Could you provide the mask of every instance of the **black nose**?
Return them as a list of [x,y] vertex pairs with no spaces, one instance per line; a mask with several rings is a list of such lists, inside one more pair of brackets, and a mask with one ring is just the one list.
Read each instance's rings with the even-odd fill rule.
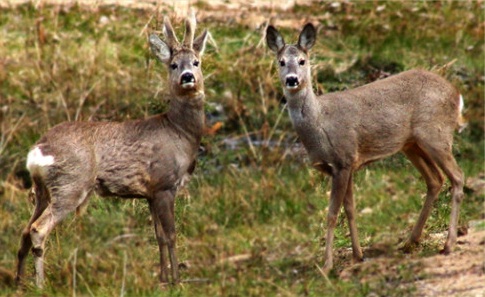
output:
[[185,72],[187,73],[182,74],[181,79],[181,84],[191,83],[195,83],[195,78],[193,74],[194,73],[189,72]]
[[293,87],[295,87],[299,85],[299,82],[298,77],[294,76],[290,76],[286,78],[286,86]]

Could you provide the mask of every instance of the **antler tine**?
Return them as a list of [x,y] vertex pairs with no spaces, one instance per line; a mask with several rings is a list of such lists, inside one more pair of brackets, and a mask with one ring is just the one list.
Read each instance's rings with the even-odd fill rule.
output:
[[193,9],[191,9],[189,13],[189,15],[186,20],[186,29],[183,44],[184,47],[192,48],[194,39],[196,24],[196,20],[195,13]]
[[164,21],[164,23],[163,32],[165,36],[170,47],[178,47],[180,44],[175,34],[171,24],[170,21],[169,17],[165,16]]

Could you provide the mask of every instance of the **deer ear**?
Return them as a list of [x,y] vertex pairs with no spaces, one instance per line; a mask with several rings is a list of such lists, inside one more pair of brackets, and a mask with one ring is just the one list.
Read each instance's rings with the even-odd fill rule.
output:
[[307,23],[304,27],[301,32],[299,37],[298,44],[302,49],[308,50],[312,48],[315,43],[316,37],[316,29],[311,23]]
[[268,47],[274,52],[277,53],[285,46],[285,43],[283,38],[276,28],[271,25],[267,27],[266,32],[266,39]]
[[152,52],[161,62],[166,63],[169,61],[171,56],[171,52],[170,47],[155,34],[151,34],[149,37],[149,42]]
[[203,30],[205,31],[199,35],[194,41],[192,46],[195,51],[200,55],[198,56],[202,56],[203,52],[204,52],[206,43],[210,34],[207,30]]

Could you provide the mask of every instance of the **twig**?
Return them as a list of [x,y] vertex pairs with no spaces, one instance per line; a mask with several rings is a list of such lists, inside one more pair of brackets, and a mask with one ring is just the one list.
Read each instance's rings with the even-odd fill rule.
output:
[[123,268],[122,283],[120,295],[120,297],[123,297],[125,293],[125,284],[126,270],[126,266],[127,258],[126,251],[124,251],[123,254]]
[[25,113],[21,115],[21,116],[14,124],[12,129],[7,133],[2,133],[2,134],[0,138],[0,154],[1,156],[3,152],[7,145],[11,140],[15,131],[16,131],[19,126],[23,120],[25,116]]
[[60,101],[66,115],[67,119],[67,121],[71,122],[71,117],[69,112],[69,108],[68,107],[67,102],[61,89],[58,85],[52,78],[52,75],[51,78],[50,84],[55,88],[59,95]]
[[181,280],[181,283],[206,283],[211,282],[211,280],[207,278],[195,278],[191,279]]
[[74,252],[73,261],[73,281],[72,296],[75,297],[76,297],[76,285],[77,287],[76,277],[77,273],[76,272],[77,258],[77,254],[78,248],[75,248]]
[[141,37],[146,31],[148,27],[149,23],[151,23],[151,22],[155,15],[158,15],[159,5],[161,4],[157,3],[156,12],[157,13],[152,14],[149,19],[145,24],[139,34],[139,37]]
[[76,111],[75,117],[74,120],[77,121],[81,112],[81,110],[87,98],[92,92],[99,82],[99,81],[100,80],[96,81],[90,89],[82,95],[79,101],[79,105]]
[[100,103],[96,105],[94,109],[91,113],[91,114],[88,119],[88,121],[91,121],[92,120],[96,113],[101,107],[103,105],[106,103],[106,99],[104,99],[104,100],[100,102]]
[[285,104],[280,112],[274,125],[268,136],[268,138],[267,140],[269,144],[269,140],[272,138],[281,119],[283,114],[285,111],[287,107],[287,103],[285,103]]
[[250,137],[250,135],[246,126],[239,112],[236,114],[238,115],[238,119],[243,129],[243,131],[245,135],[251,152],[256,161],[259,161],[259,159],[253,143]]
[[269,25],[269,21],[266,21],[263,23],[264,27],[263,34],[261,34],[261,37],[259,41],[256,46],[256,48],[260,48],[265,46],[266,42],[266,32],[267,28]]
[[233,263],[237,262],[246,261],[250,259],[251,259],[252,255],[247,253],[248,254],[241,254],[232,256],[219,260],[219,264]]
[[78,274],[79,278],[84,282],[84,286],[85,285],[87,290],[90,295],[90,296],[95,297],[95,296],[89,287],[89,285],[86,281],[82,275],[83,274]]
[[219,49],[217,44],[213,37],[212,36],[212,35],[209,31],[207,34],[207,39],[209,43],[213,46],[217,54],[218,52],[219,54]]
[[137,237],[139,235],[135,234],[123,234],[115,237],[104,245],[108,246],[119,240],[120,240],[133,237]]
[[324,278],[333,290],[334,289],[335,289],[334,285],[332,283],[325,272],[322,269],[319,265],[315,263],[315,265],[319,271],[320,273]]
[[261,103],[263,111],[264,116],[266,117],[268,112],[266,104],[266,97],[264,95],[264,90],[261,81],[259,81],[259,91],[261,99]]
[[281,286],[280,286],[273,282],[268,280],[269,281],[265,281],[269,284],[275,287],[281,292],[288,296],[296,296],[295,294],[290,291],[286,289]]

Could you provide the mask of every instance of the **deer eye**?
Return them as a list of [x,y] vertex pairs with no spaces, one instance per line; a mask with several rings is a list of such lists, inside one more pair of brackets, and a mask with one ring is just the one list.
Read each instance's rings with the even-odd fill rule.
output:
[[286,64],[284,60],[280,60],[279,63],[281,67],[284,67]]
[[303,59],[299,61],[299,65],[301,66],[305,65],[305,60]]
[[170,66],[171,69],[174,70],[178,68],[178,65],[176,63],[172,63]]
[[193,62],[193,66],[198,67],[200,63],[200,62],[196,60]]

